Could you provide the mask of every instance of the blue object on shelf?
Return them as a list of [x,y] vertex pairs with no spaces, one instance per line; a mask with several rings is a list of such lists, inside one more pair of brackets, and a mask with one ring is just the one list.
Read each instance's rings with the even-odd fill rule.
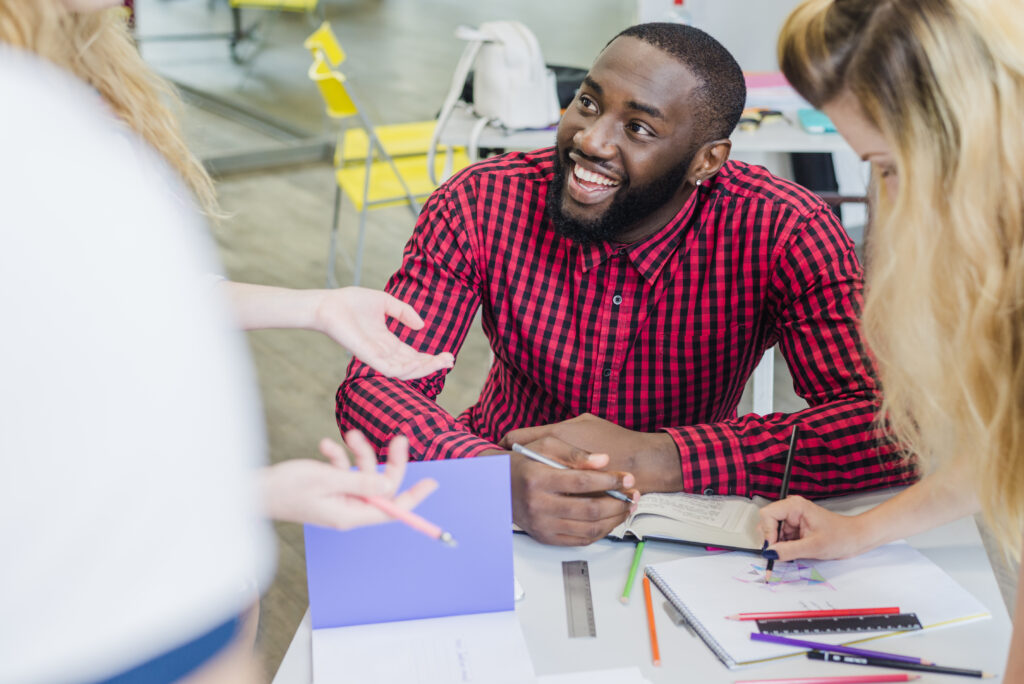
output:
[[816,109],[805,108],[798,110],[798,116],[800,123],[804,130],[810,133],[835,133],[836,129],[834,125],[827,115]]

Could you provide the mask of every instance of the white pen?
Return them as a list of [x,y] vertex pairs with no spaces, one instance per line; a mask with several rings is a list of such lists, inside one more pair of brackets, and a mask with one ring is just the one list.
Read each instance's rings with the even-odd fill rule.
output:
[[[569,467],[561,463],[548,458],[517,443],[512,444],[512,450],[534,461],[562,470],[569,469]],[[632,499],[622,492],[615,490],[605,490],[606,494],[614,498],[629,504],[633,503]]]

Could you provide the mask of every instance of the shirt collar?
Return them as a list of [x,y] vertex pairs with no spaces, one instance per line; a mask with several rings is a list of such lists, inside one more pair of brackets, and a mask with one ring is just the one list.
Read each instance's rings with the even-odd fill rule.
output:
[[703,187],[698,187],[691,195],[681,209],[665,227],[640,241],[629,244],[611,242],[581,246],[579,264],[583,273],[599,265],[614,255],[624,253],[636,269],[648,283],[653,283],[671,256],[679,246],[684,236],[704,192]]

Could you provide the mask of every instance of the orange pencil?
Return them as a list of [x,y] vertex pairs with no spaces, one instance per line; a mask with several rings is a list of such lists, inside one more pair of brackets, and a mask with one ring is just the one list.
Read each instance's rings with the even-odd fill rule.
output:
[[651,591],[649,578],[645,574],[643,578],[643,585],[651,644],[652,656],[652,661],[655,666],[660,666],[661,662],[657,638],[655,623],[655,618],[652,603]]

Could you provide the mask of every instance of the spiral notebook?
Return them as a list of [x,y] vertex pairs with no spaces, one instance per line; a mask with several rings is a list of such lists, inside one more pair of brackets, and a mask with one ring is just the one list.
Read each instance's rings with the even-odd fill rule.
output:
[[[764,583],[764,560],[745,553],[729,553],[657,563],[644,568],[647,575],[684,617],[709,648],[729,668],[742,667],[801,653],[808,649],[752,641],[749,634],[757,629],[755,622],[728,620],[725,616],[742,612],[817,610],[868,606],[899,606],[903,612],[915,612],[925,630],[952,626],[992,617],[988,610],[946,573],[906,542],[896,542],[847,560],[776,562],[771,583]],[[833,644],[847,644],[863,640],[865,636],[845,634],[831,635],[814,635],[813,640]],[[886,637],[907,632],[887,632]],[[867,638],[882,636],[876,633]]]

